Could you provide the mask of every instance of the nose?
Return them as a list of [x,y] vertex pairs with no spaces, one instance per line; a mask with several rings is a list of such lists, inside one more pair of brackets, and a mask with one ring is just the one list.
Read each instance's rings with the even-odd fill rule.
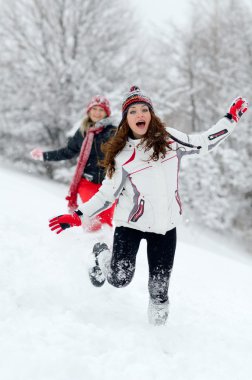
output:
[[144,112],[140,111],[138,111],[137,114],[137,118],[142,118],[144,116]]

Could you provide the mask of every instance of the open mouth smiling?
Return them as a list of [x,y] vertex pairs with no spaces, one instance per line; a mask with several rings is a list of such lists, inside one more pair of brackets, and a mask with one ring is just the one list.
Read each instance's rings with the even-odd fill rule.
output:
[[146,121],[138,121],[140,122],[136,122],[137,127],[144,127],[146,123],[144,122]]

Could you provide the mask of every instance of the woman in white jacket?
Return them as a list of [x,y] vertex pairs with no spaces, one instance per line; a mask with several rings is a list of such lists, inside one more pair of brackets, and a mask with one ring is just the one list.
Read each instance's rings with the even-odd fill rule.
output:
[[114,286],[121,287],[128,285],[134,276],[136,256],[142,239],[146,239],[149,270],[149,293],[150,297],[148,313],[150,323],[157,325],[165,325],[168,314],[168,288],[176,247],[176,227],[181,219],[182,213],[182,207],[179,195],[178,177],[181,159],[186,155],[202,155],[211,151],[230,135],[239,119],[247,109],[247,102],[241,97],[234,100],[227,114],[210,129],[200,135],[189,135],[166,127],[154,113],[152,103],[149,97],[145,96],[138,87],[133,86],[123,101],[122,110],[122,120],[114,137],[104,145],[105,158],[103,164],[106,169],[106,176],[99,191],[91,200],[84,204],[73,215],[62,215],[52,219],[50,223],[50,228],[58,233],[69,227],[81,225],[85,219],[92,218],[109,207],[116,199],[116,209],[114,217],[115,229],[112,253],[105,244],[97,244],[93,253],[94,261],[89,273],[91,281],[97,286],[102,286],[106,279]]

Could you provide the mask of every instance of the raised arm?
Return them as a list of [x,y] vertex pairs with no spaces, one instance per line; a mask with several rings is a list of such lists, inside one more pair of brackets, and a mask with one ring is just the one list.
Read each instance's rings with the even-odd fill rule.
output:
[[168,128],[168,132],[170,133],[171,137],[177,144],[177,148],[180,148],[182,155],[191,154],[199,155],[200,154],[206,154],[212,151],[232,133],[240,118],[248,109],[248,104],[246,100],[241,97],[237,97],[232,103],[228,110],[227,114],[208,130],[202,133],[193,135],[194,134],[187,134],[171,128]]

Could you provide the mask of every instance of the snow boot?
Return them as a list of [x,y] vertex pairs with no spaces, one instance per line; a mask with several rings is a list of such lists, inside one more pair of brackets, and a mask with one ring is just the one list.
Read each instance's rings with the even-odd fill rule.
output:
[[105,282],[106,278],[101,269],[99,264],[98,257],[103,251],[108,250],[108,248],[107,244],[103,243],[96,243],[93,248],[93,251],[90,260],[91,260],[89,270],[88,269],[89,277],[90,279],[92,284],[97,287],[101,287]]
[[149,300],[148,311],[148,317],[149,323],[156,326],[160,326],[165,325],[168,317],[169,311],[169,302],[168,300],[162,303],[158,302],[158,303],[151,299]]

